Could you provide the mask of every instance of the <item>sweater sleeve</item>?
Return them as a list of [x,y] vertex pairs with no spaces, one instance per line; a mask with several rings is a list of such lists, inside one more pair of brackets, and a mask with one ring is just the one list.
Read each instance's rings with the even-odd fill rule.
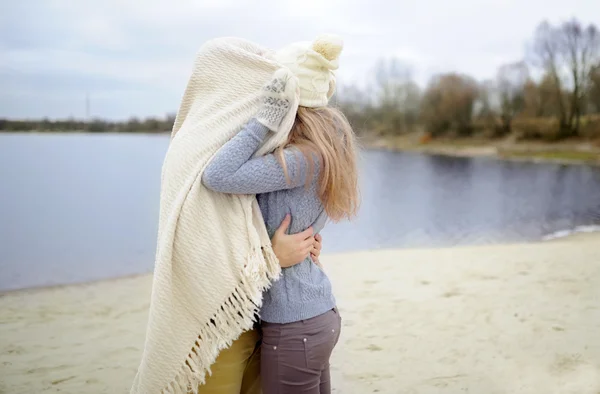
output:
[[251,158],[258,149],[269,133],[269,129],[253,119],[235,136],[220,149],[204,170],[202,177],[203,184],[208,188],[214,191],[233,194],[259,194],[294,188],[305,185],[309,168],[315,173],[318,169],[318,162],[314,160],[314,165],[310,165],[302,152],[294,148],[287,148],[283,150],[284,159],[288,173],[287,179],[284,170],[279,161],[273,153],[261,157]]

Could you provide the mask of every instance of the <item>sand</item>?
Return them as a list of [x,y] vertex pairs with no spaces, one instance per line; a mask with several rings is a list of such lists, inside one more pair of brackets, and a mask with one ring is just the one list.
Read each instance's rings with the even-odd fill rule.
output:
[[[551,393],[600,394],[600,234],[587,234],[571,238],[535,244],[488,246],[427,250],[377,251],[325,256],[322,260],[333,281],[343,319],[343,334],[332,361],[335,393],[446,393],[450,394]],[[140,359],[149,303],[151,276],[142,276],[75,286],[7,293],[0,296],[0,393],[127,393]]]

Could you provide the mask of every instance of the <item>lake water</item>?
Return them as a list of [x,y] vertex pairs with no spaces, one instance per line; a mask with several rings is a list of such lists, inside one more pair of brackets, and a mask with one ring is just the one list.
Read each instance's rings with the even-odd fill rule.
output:
[[[78,282],[149,272],[153,267],[157,226],[161,165],[169,141],[167,135],[0,134],[0,290]],[[365,151],[361,159],[361,182],[362,206],[358,218],[351,222],[330,225],[323,231],[325,252],[404,247],[422,247],[538,240],[557,231],[600,225],[600,169],[596,167],[522,163],[374,151]]]

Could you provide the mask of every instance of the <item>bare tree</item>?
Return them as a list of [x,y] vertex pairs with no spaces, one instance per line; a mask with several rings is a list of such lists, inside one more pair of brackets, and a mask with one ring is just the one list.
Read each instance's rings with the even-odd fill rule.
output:
[[392,58],[387,60],[383,59],[379,61],[375,69],[375,77],[376,87],[374,100],[376,104],[377,113],[374,117],[375,122],[374,126],[382,132],[396,134],[412,131],[418,122],[418,118],[420,101],[420,90],[417,84],[413,81],[411,68],[397,58]]
[[450,131],[463,135],[471,134],[472,129],[472,120],[475,104],[479,96],[479,87],[476,81],[469,76],[452,73],[435,76],[430,82],[424,94],[421,109],[423,122],[428,132],[435,136]]
[[[555,27],[544,21],[537,29],[530,57],[537,66],[542,67],[548,77],[552,80],[561,128],[561,137],[578,136],[581,115],[583,111],[583,103],[585,96],[589,89],[589,77],[590,72],[600,56],[600,35],[597,28],[593,25],[584,27],[576,19]],[[569,92],[568,96],[564,94],[565,90]]]
[[412,71],[410,67],[397,58],[380,59],[375,66],[376,95],[375,99],[382,105],[394,105],[402,102],[402,97],[399,93],[404,85],[412,80]]
[[355,85],[343,85],[338,87],[335,96],[335,98],[331,100],[338,105],[353,126],[355,131],[362,133],[366,131],[370,128],[370,115],[372,112],[370,99],[364,90]]
[[497,137],[502,135],[505,131],[500,127],[498,127],[497,121],[500,111],[499,99],[498,94],[497,84],[495,80],[489,79],[481,82],[478,89],[478,95],[473,106],[473,114],[476,126],[474,131],[492,137]]
[[563,100],[563,96],[562,81],[559,72],[562,66],[560,52],[561,48],[560,41],[560,30],[554,27],[545,21],[539,25],[535,32],[533,44],[529,56],[533,64],[543,69],[545,73],[552,82],[553,92],[558,104],[558,116],[562,128],[566,127],[567,123],[567,118],[566,105]]
[[560,113],[561,103],[567,102],[569,98],[568,92],[562,91],[557,95],[557,88],[555,84],[555,80],[550,74],[544,74],[538,84],[531,80],[527,81],[524,87],[524,104],[523,115],[527,117],[558,117]]
[[511,130],[511,123],[514,117],[524,110],[525,102],[525,86],[529,79],[529,71],[527,65],[523,62],[508,64],[500,67],[497,75],[496,82],[500,111],[504,133],[509,133]]
[[474,114],[476,118],[481,118],[492,117],[496,115],[497,111],[497,102],[496,85],[495,81],[491,80],[485,80],[480,83],[477,99],[474,104]]
[[587,96],[588,107],[589,107],[591,112],[600,113],[600,63],[591,69],[589,76],[589,86]]
[[597,28],[593,25],[585,27],[580,24],[576,19],[563,24],[562,29],[561,52],[569,69],[570,79],[570,83],[572,90],[570,101],[570,110],[569,125],[572,130],[572,135],[577,135],[579,131],[580,120],[584,98],[589,86],[589,81],[588,77],[592,68],[596,63],[600,54],[600,35]]

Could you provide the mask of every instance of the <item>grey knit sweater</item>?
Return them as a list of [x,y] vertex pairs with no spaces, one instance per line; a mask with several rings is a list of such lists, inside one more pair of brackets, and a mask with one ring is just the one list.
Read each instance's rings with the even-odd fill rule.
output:
[[[312,166],[313,173],[310,183],[306,188],[307,173],[311,167],[301,152],[293,148],[284,149],[285,161],[291,183],[287,181],[282,166],[273,154],[257,158],[251,158],[270,131],[257,121],[253,119],[233,138],[221,148],[205,169],[202,178],[204,185],[214,191],[236,194],[256,194],[258,202],[271,238],[287,214],[291,214],[292,220],[289,230],[290,234],[300,233],[312,225],[315,234],[322,229],[327,219],[323,206],[317,194],[318,163]],[[327,275],[309,258],[301,263],[282,270],[282,275],[264,295],[260,316],[262,320],[272,323],[288,323],[311,318],[324,313],[335,307],[335,301]]]

